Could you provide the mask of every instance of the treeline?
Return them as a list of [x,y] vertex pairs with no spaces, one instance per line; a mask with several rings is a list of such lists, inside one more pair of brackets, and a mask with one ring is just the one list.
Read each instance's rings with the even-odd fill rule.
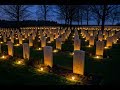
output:
[[[24,22],[20,22],[24,20],[32,19],[32,15],[35,15],[36,13],[37,18],[35,19],[40,20],[46,21],[50,20],[50,17],[54,17],[53,18],[56,16],[59,21],[64,21],[64,24],[67,25],[72,26],[73,24],[73,22],[77,22],[77,25],[83,25],[83,21],[84,23],[85,21],[86,25],[90,25],[90,21],[92,21],[96,22],[96,25],[101,25],[101,29],[103,32],[105,26],[107,22],[111,22],[111,25],[115,25],[115,24],[120,22],[120,5],[108,5],[107,3],[103,3],[103,5],[54,5],[54,8],[53,5],[37,5],[35,9],[36,9],[35,12],[31,12],[35,10],[31,9],[34,5],[0,5],[0,9],[1,15],[6,17],[6,20],[16,21],[16,26],[20,27],[21,24],[23,25]],[[39,23],[33,23],[33,25],[39,25]],[[29,24],[31,22],[28,22],[28,26]],[[45,23],[44,25],[46,25]],[[51,25],[50,23],[49,25]]]
[[[54,26],[58,25],[58,23],[53,21],[49,21],[37,20],[38,21],[34,20],[22,20],[24,21],[19,21],[19,26],[22,27],[35,26]],[[0,20],[0,26],[1,28],[8,27],[9,28],[10,27],[17,28],[18,26],[17,25],[17,21],[12,21]]]

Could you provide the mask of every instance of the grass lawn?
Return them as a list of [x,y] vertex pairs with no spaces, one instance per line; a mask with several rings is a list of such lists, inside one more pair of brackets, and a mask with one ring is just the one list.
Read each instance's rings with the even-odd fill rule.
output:
[[[0,60],[0,84],[13,84],[32,85],[41,85],[45,84],[58,85],[67,85],[76,84],[73,82],[71,82],[65,79],[64,77],[56,75],[52,73],[39,73],[35,71],[33,67],[25,66],[16,66],[16,67],[12,65],[12,60],[4,61]],[[81,49],[85,51],[86,51],[85,62],[85,75],[87,76],[91,74],[94,75],[102,77],[101,81],[98,83],[103,84],[116,84],[120,82],[120,77],[119,79],[120,73],[120,69],[119,71],[120,65],[120,44],[113,45],[113,46],[111,49],[105,50],[105,58],[102,60],[95,60],[88,54],[90,53],[95,54],[95,47],[91,47],[91,48],[86,47],[88,44],[88,42],[85,42],[82,38],[82,45]],[[70,34],[70,37],[62,45],[62,51],[60,51],[56,53],[53,54],[53,61],[54,65],[59,65],[67,69],[72,70],[72,66],[73,58],[74,57],[69,54],[73,51],[73,47],[72,34]],[[39,51],[36,50],[35,47],[31,47],[30,50],[30,58],[34,59],[35,60],[39,60],[42,64],[43,62],[43,50]],[[16,47],[14,45],[14,55],[17,56],[22,57],[22,46]],[[7,51],[7,45],[3,44],[2,45],[2,51],[8,52]],[[52,48],[55,49],[55,41],[50,44],[46,44],[54,47]],[[106,58],[106,56],[109,56],[109,58]],[[81,39],[81,34],[80,37]],[[27,40],[26,42],[28,42]]]

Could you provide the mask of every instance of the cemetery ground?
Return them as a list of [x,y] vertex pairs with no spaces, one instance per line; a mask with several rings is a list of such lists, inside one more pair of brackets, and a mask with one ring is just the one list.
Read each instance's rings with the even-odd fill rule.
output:
[[[37,36],[32,47],[30,47],[30,60],[26,60],[25,65],[17,65],[13,62],[15,62],[17,58],[21,58],[23,56],[22,51],[23,53],[22,45],[18,46],[14,46],[14,56],[7,59],[6,60],[0,59],[0,84],[7,84],[11,85],[15,84],[28,85],[44,85],[42,84],[51,85],[97,85],[112,84],[116,84],[120,82],[120,77],[119,79],[120,74],[119,67],[120,69],[120,64],[119,66],[120,60],[120,43],[118,39],[117,44],[113,44],[113,46],[109,49],[104,50],[104,59],[100,60],[97,60],[93,58],[93,55],[95,55],[95,47],[87,47],[88,45],[88,40],[86,43],[85,39],[82,38],[81,34],[79,34],[82,43],[81,50],[87,51],[85,53],[85,76],[86,77],[82,78],[81,82],[76,82],[66,79],[65,75],[71,73],[72,73],[73,57],[72,53],[74,48],[73,43],[73,37],[72,37],[74,33],[71,33],[68,38],[62,45],[62,50],[60,50],[57,52],[53,52],[53,68],[48,72],[38,72],[35,67],[36,62],[37,63],[39,63],[43,64],[43,58],[44,60],[43,54],[43,50],[37,50],[40,45],[40,41],[39,43]],[[7,55],[7,47],[6,43],[2,43],[1,46],[2,51]],[[47,43],[46,47],[47,46],[52,46],[54,51],[55,47],[55,40],[51,43]],[[15,45],[19,42],[16,39],[14,45]],[[24,40],[23,42],[27,42],[28,44],[28,40]]]

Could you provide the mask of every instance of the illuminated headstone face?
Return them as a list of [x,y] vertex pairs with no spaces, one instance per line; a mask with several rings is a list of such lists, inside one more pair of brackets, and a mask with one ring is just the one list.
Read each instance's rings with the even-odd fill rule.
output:
[[98,55],[103,56],[104,46],[104,41],[96,41],[96,55],[97,55],[100,56]]
[[30,52],[28,43],[23,43],[23,58],[25,59],[29,59],[30,55]]
[[62,38],[61,36],[62,41],[65,41],[65,34],[62,34]]
[[98,35],[98,40],[101,41],[103,40],[103,35],[101,34]]
[[109,31],[109,37],[113,36],[112,35],[112,31]]
[[13,43],[10,41],[8,41],[8,55],[13,56]]
[[97,36],[98,32],[99,31],[94,31],[93,35],[96,36]]
[[74,37],[75,41],[77,39],[79,39],[79,35],[75,35]]
[[89,40],[90,36],[90,34],[88,32],[86,35],[86,40]]
[[107,39],[106,46],[108,47],[112,46],[112,37],[108,37]]
[[105,32],[104,37],[105,41],[106,40],[108,36],[108,32]]
[[14,43],[14,37],[15,36],[11,35],[11,42]]
[[33,46],[33,43],[32,36],[29,36],[29,46]]
[[27,31],[25,31],[25,38],[29,37],[28,36]]
[[80,50],[81,46],[81,40],[79,39],[74,39],[74,50]]
[[76,29],[75,31],[75,35],[78,35],[78,31]]
[[6,42],[7,41],[6,36],[6,34],[4,34],[3,37],[3,42]]
[[46,38],[43,36],[41,39],[41,47],[45,47],[46,45]]
[[11,32],[7,32],[7,37],[9,37],[10,33]]
[[54,35],[52,33],[50,36],[50,40],[51,42],[54,41]]
[[55,34],[55,39],[58,38],[59,35],[57,34]]
[[52,67],[53,65],[53,58],[52,47],[50,46],[45,46],[44,49],[44,64],[49,66]]
[[1,47],[1,43],[0,46],[0,54],[2,52]]
[[117,35],[115,35],[111,38],[113,38],[113,43],[117,43]]
[[22,35],[19,35],[19,44],[22,44],[23,43],[22,39]]
[[102,31],[99,31],[99,35],[102,35]]
[[94,47],[94,36],[90,36],[89,43],[89,45],[93,45]]
[[73,63],[73,73],[84,75],[84,71],[85,57],[85,51],[80,50],[76,50],[75,52],[74,50]]
[[35,40],[36,34],[37,33],[33,32],[32,37],[33,40]]
[[90,36],[93,36],[93,30],[90,30],[89,32]]
[[61,51],[61,47],[62,41],[61,43],[61,38],[57,38],[56,41],[56,49],[60,49]]

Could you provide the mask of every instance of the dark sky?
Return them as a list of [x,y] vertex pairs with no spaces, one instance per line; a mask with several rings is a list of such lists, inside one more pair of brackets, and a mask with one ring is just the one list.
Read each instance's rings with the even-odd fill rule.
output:
[[[64,23],[64,21],[62,20],[58,20],[57,18],[57,14],[55,13],[53,13],[53,9],[54,11],[57,10],[55,5],[50,5],[51,7],[49,14],[49,17],[46,19],[52,21],[57,21],[59,23]],[[30,5],[33,6],[28,9],[32,12],[30,17],[27,19],[33,20],[37,20],[36,9],[37,11],[37,5]],[[97,24],[96,23],[93,19],[89,21],[89,25]],[[0,13],[0,17],[3,18],[5,18],[5,15],[1,15]],[[112,24],[109,22],[109,21],[105,23],[107,24]],[[84,22],[83,20],[83,24],[86,24],[85,20]],[[73,24],[77,24],[77,22],[73,22]]]
[[[46,19],[53,21],[51,20],[56,21],[59,23],[64,23],[64,21],[62,20],[58,20],[57,18],[57,14],[55,13],[53,13],[53,9],[54,11],[57,10],[55,5],[50,5],[52,8],[49,13],[49,17]],[[30,19],[37,20],[37,17],[35,13],[37,8],[37,5],[34,5],[34,6],[30,8],[30,11],[34,12],[33,13],[31,18],[30,16]],[[96,24],[96,21],[92,19],[92,20],[89,21],[90,26],[91,25]],[[107,21],[106,24],[111,24],[111,22],[109,21]],[[86,24],[86,21],[83,21],[83,24]],[[73,24],[77,24],[77,22],[73,22]]]

